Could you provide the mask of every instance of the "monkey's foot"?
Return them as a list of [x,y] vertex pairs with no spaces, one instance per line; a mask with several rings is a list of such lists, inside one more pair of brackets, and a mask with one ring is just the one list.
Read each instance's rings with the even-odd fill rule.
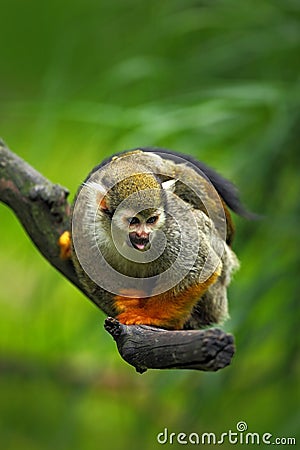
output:
[[60,258],[64,260],[69,259],[71,256],[71,235],[69,231],[66,231],[62,233],[58,240],[58,244],[60,248]]
[[181,322],[177,321],[164,319],[156,317],[148,316],[147,314],[143,314],[143,310],[132,311],[134,310],[129,310],[126,312],[124,312],[118,315],[116,318],[119,322],[125,325],[144,325],[157,327],[167,329],[178,329],[182,328]]
[[122,313],[117,316],[117,320],[121,323],[125,325],[152,325],[153,319],[151,318],[141,316],[130,313]]

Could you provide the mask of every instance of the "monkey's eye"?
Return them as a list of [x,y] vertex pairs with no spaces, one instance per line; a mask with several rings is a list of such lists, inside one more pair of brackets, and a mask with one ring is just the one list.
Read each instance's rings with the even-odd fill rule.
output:
[[131,225],[139,224],[140,222],[140,220],[136,217],[131,217],[127,219],[128,223]]
[[155,224],[157,221],[159,217],[160,216],[154,216],[150,217],[149,219],[147,219],[146,223],[149,224]]

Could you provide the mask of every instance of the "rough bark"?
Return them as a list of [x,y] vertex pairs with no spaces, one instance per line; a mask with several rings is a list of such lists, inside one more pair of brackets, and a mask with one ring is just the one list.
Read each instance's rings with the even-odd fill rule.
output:
[[[70,206],[67,199],[69,193],[67,189],[57,184],[53,184],[23,160],[7,148],[4,143],[0,140],[0,200],[12,209],[37,248],[50,263],[75,285],[98,307],[96,299],[87,293],[78,279],[71,261],[61,259],[58,238],[66,230],[70,230]],[[149,368],[157,369],[176,368],[193,369],[207,371],[216,371],[230,364],[234,351],[233,337],[216,328],[196,331],[171,331],[145,326],[126,326],[119,323],[116,319],[107,318],[104,326],[116,341],[119,352],[123,359],[135,367],[138,372],[143,373]]]
[[122,324],[115,319],[108,317],[105,322],[105,329],[112,335],[116,342],[119,352],[125,361],[134,366],[139,373],[144,373],[148,368],[157,369],[193,369],[205,371],[216,371],[230,364],[234,351],[234,344],[232,335],[228,334],[217,328],[213,328],[204,330],[180,331],[169,331],[158,328],[146,326],[127,326]]

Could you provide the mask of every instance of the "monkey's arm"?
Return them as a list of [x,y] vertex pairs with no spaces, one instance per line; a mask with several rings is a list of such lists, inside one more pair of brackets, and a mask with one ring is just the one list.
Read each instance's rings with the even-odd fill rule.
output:
[[[52,183],[7,148],[4,143],[0,141],[0,201],[6,204],[16,215],[31,239],[38,249],[49,262],[84,293],[89,299],[97,305],[96,295],[87,291],[79,279],[70,260],[61,258],[58,240],[62,233],[69,229],[70,209],[67,199],[68,192],[65,188]],[[229,365],[234,352],[233,339],[231,335],[222,333],[216,329],[193,331],[193,339],[189,339],[186,331],[174,332],[146,327],[134,326],[127,327],[120,325],[116,320],[111,328],[108,321],[105,326],[117,341],[121,356],[140,371],[144,371],[148,368],[182,368],[214,371]],[[195,359],[194,355],[200,355],[201,357]]]

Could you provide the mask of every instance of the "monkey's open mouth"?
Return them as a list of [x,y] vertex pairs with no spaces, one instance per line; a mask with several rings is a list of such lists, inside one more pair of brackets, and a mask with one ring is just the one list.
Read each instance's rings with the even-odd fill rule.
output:
[[136,234],[132,233],[129,234],[129,239],[134,248],[135,248],[138,250],[143,251],[148,249],[150,244],[149,239],[149,238],[138,237]]

